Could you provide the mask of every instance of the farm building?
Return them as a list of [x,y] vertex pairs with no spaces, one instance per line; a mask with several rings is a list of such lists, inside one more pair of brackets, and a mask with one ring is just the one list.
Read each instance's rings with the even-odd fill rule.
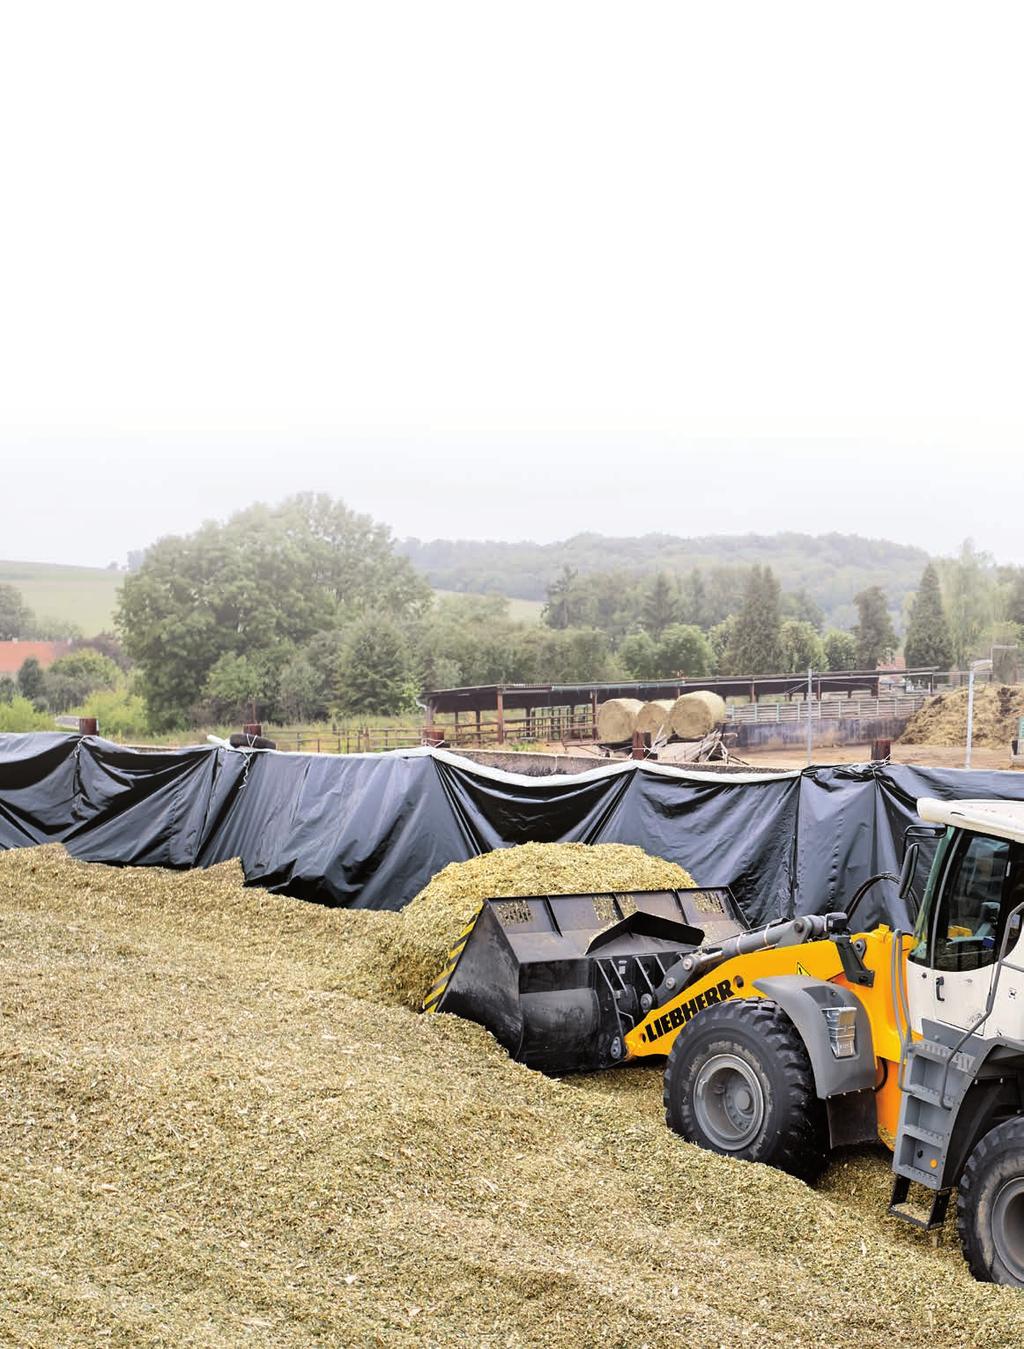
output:
[[34,657],[42,668],[47,669],[57,660],[71,651],[73,643],[69,640],[39,641],[13,639],[0,641],[0,677],[16,675],[25,661]]

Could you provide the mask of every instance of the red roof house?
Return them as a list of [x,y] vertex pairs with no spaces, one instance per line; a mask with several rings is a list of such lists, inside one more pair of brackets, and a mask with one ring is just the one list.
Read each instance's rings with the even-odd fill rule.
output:
[[72,642],[68,640],[47,641],[13,640],[0,641],[0,677],[16,675],[26,659],[33,656],[45,670],[72,649]]

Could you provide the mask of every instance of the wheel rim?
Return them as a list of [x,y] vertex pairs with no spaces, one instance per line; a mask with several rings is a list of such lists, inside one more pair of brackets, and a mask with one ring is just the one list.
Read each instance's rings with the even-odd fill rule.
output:
[[762,1128],[765,1115],[764,1091],[756,1073],[746,1061],[734,1054],[725,1053],[713,1056],[701,1068],[695,1084],[693,1102],[697,1121],[707,1138],[717,1147],[726,1151],[738,1151],[751,1143]]
[[1017,1177],[1004,1183],[995,1197],[992,1212],[992,1232],[993,1242],[1000,1260],[1018,1284],[1024,1284],[1024,1177]]

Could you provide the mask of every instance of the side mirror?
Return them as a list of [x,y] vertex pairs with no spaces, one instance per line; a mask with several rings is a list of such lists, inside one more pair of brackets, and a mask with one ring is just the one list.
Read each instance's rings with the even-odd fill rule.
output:
[[918,842],[912,842],[908,847],[904,857],[900,875],[898,893],[900,898],[904,900],[910,892],[915,878],[918,857],[920,849]]

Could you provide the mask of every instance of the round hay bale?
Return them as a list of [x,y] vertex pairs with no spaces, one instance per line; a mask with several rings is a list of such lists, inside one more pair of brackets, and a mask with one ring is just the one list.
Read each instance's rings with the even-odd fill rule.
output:
[[710,691],[700,690],[682,695],[673,704],[670,715],[671,730],[682,740],[700,740],[725,720],[726,707],[723,698]]
[[637,731],[650,734],[653,739],[670,734],[670,715],[673,705],[673,699],[660,699],[650,701],[643,704],[637,717],[635,727]]
[[603,743],[613,744],[631,740],[638,716],[643,706],[640,700],[629,698],[617,698],[605,701],[598,706],[597,717],[598,740]]

